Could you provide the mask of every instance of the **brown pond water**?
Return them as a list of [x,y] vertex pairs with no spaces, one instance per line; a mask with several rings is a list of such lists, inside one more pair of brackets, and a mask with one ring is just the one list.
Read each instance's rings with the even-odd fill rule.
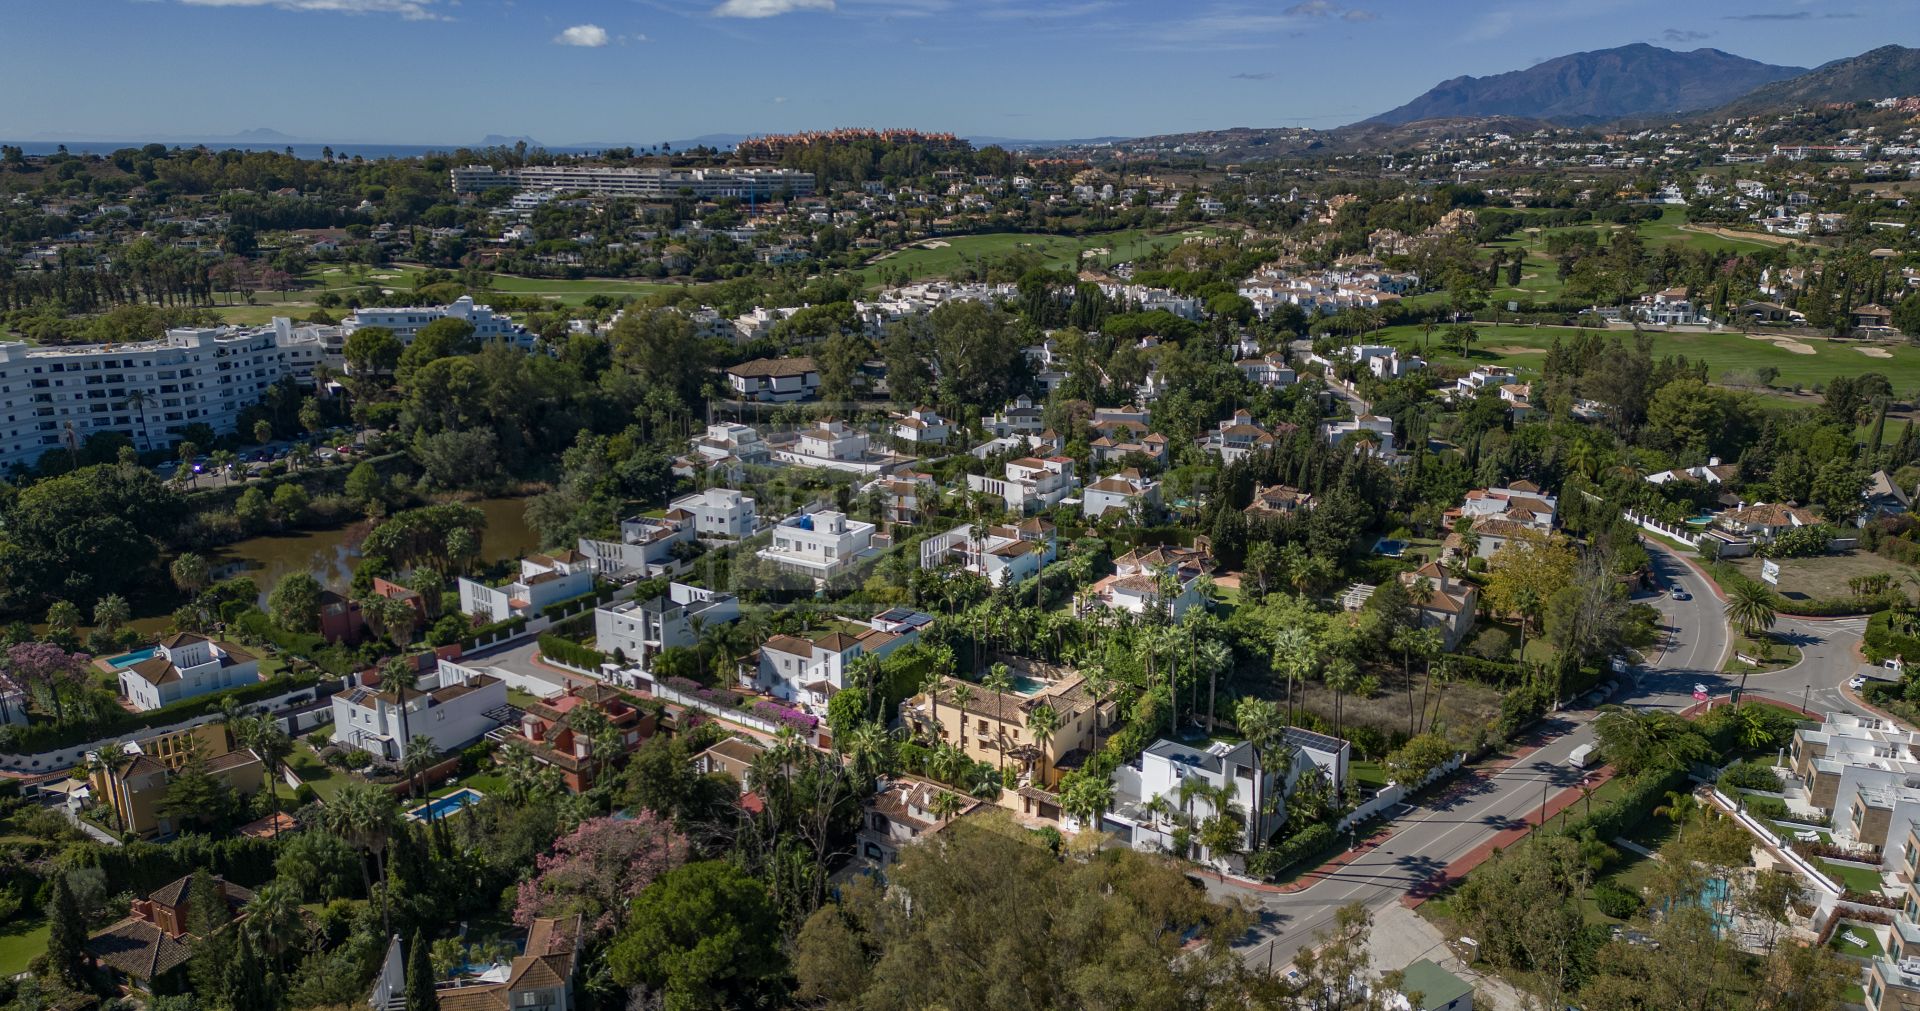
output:
[[[244,574],[253,578],[261,593],[261,602],[283,576],[296,571],[310,572],[324,587],[341,592],[347,588],[360,555],[360,546],[372,525],[362,522],[335,529],[250,538],[221,548],[210,559],[218,579]],[[538,548],[539,537],[525,521],[526,498],[490,498],[472,502],[487,515],[480,552],[486,562],[518,557]]]

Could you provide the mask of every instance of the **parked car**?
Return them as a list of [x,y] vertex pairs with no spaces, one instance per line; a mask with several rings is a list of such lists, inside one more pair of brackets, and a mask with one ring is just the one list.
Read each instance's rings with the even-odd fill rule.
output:
[[1864,675],[1858,675],[1848,680],[1848,687],[1853,690],[1858,691],[1864,688],[1868,680]]
[[334,451],[343,456],[351,454],[352,450],[350,446],[342,444],[336,447]]

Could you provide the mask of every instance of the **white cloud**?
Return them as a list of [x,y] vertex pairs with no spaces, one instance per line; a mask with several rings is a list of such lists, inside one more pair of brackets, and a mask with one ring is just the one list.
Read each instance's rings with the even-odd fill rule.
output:
[[834,0],[726,0],[712,10],[713,16],[720,17],[754,19],[768,18],[798,11],[818,11],[831,12],[837,9]]
[[609,36],[605,29],[593,24],[570,26],[553,38],[553,42],[560,45],[593,48],[606,46],[609,41]]
[[284,10],[346,13],[353,14],[396,14],[408,20],[434,20],[442,17],[429,9],[437,0],[178,0],[184,4],[209,7],[271,7]]

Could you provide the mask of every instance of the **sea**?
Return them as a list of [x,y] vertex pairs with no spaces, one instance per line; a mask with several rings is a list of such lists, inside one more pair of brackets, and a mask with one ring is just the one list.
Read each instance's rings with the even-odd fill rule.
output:
[[[458,149],[458,145],[410,145],[355,143],[328,144],[299,142],[220,140],[200,141],[161,141],[169,148],[206,146],[209,150],[280,151],[291,149],[295,157],[308,160],[319,160],[330,147],[336,158],[360,157],[367,160],[420,158],[432,154],[449,154]],[[105,155],[124,149],[143,147],[148,141],[20,141],[0,140],[0,144],[21,147],[26,155],[53,155],[63,147],[70,153]],[[543,150],[559,154],[581,154],[598,152],[599,148],[547,147]]]

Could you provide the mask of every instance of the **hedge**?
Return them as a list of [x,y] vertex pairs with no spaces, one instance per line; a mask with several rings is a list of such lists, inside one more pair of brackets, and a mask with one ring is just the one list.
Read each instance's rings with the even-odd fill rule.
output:
[[1684,789],[1689,777],[1686,769],[1676,768],[1657,773],[1647,772],[1629,782],[1624,792],[1611,803],[1604,805],[1591,814],[1575,818],[1564,831],[1576,837],[1591,832],[1594,838],[1610,842],[1613,838],[1627,834],[1652,814],[1653,808],[1663,803],[1668,792]]
[[1718,784],[1725,792],[1728,788],[1774,792],[1780,792],[1782,784],[1778,776],[1767,766],[1752,762],[1743,761],[1728,766],[1718,779]]
[[528,619],[524,617],[515,617],[476,628],[462,643],[463,651],[470,651],[482,645],[489,644],[516,633],[526,626]]
[[219,711],[222,702],[229,699],[241,704],[250,704],[288,692],[317,686],[322,680],[318,673],[306,672],[299,674],[286,674],[231,690],[200,695],[152,710],[136,713],[115,709],[104,718],[88,725],[58,725],[39,723],[15,729],[0,748],[18,754],[33,754],[65,748],[107,738],[124,737],[140,731],[187,721]]
[[1310,824],[1284,841],[1252,855],[1249,859],[1248,869],[1261,877],[1275,878],[1295,864],[1315,856],[1329,849],[1338,840],[1333,826],[1323,821]]
[[1593,886],[1593,897],[1600,912],[1616,919],[1626,920],[1638,913],[1642,905],[1642,899],[1638,894],[1612,882],[1602,881]]
[[1896,655],[1907,661],[1920,661],[1920,637],[1894,630],[1893,623],[1895,612],[1888,610],[1876,614],[1869,619],[1864,639],[1867,655],[1871,660],[1880,661]]
[[588,670],[597,670],[601,664],[607,662],[607,657],[598,651],[557,635],[543,634],[538,637],[539,650],[544,657],[569,665]]
[[1790,820],[1791,814],[1785,801],[1779,798],[1749,794],[1744,796],[1740,802],[1748,812],[1758,817],[1773,821]]

